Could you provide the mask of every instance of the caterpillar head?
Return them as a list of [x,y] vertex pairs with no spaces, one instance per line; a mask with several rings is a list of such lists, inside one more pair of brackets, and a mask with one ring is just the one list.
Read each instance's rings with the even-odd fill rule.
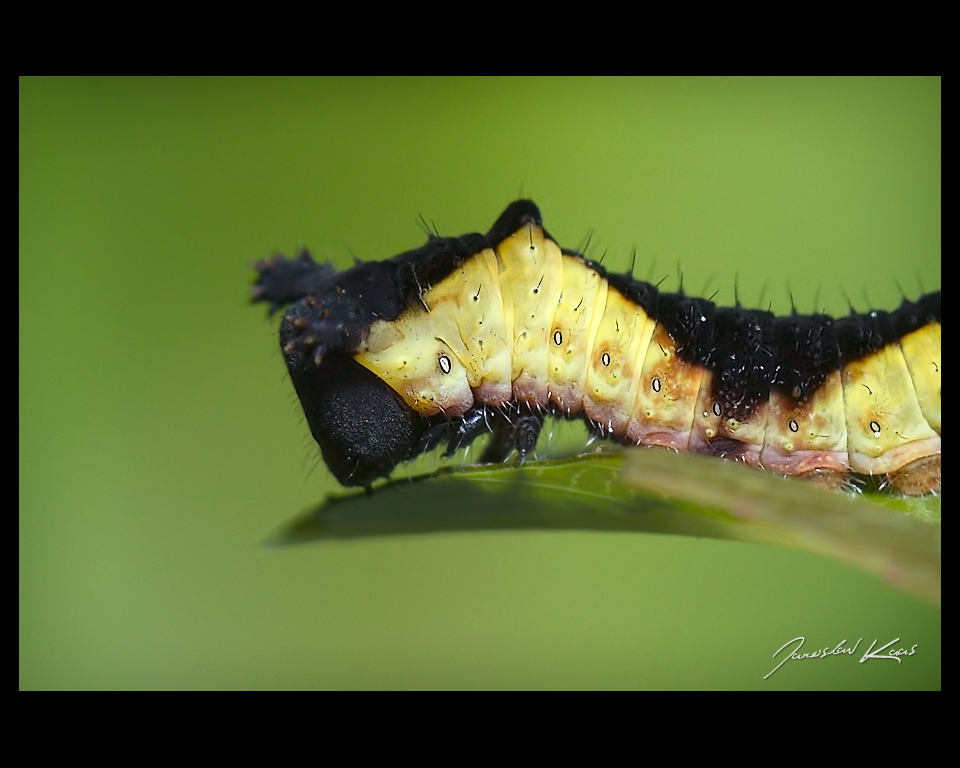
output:
[[331,351],[318,364],[299,369],[290,368],[290,373],[312,433],[319,446],[325,462],[343,486],[368,486],[375,480],[391,473],[396,465],[418,454],[416,448],[429,425],[426,419],[415,413],[391,387],[349,355]]
[[[338,273],[326,266],[316,265],[317,280],[285,311],[280,330],[281,349],[308,423],[328,467],[344,486],[369,486],[373,480],[389,474],[397,464],[410,458],[426,424],[384,381],[355,361],[354,355],[364,347],[371,325],[379,318],[400,315],[403,297],[398,287],[394,265],[389,262],[369,262]],[[274,261],[272,276],[262,268],[257,297],[268,291],[272,281],[279,282],[275,272],[291,263]]]
[[[533,202],[519,201],[509,206],[486,235],[470,234],[455,238],[430,237],[424,246],[384,261],[360,263],[338,274],[330,265],[317,265],[305,251],[290,260],[279,257],[254,265],[260,275],[252,293],[255,301],[269,302],[271,310],[287,305],[280,329],[280,347],[312,432],[331,471],[344,486],[369,486],[373,480],[390,474],[397,464],[419,455],[453,419],[466,413],[474,404],[473,388],[505,401],[509,394],[510,370],[504,332],[496,335],[503,353],[474,360],[461,351],[463,331],[454,328],[461,317],[459,288],[450,297],[444,288],[430,292],[471,262],[474,270],[483,266],[490,274],[488,280],[479,275],[476,282],[484,286],[482,301],[496,307],[499,294],[495,292],[497,260],[492,247],[526,226],[540,226],[540,214]],[[493,359],[506,362],[504,370],[486,371]],[[495,314],[472,309],[479,321]],[[486,261],[475,258],[481,252],[487,253]]]

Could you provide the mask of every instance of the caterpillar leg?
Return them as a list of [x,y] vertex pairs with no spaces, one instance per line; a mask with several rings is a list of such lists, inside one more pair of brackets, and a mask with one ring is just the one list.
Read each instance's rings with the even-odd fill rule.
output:
[[522,464],[528,454],[534,451],[544,422],[544,416],[539,414],[523,413],[511,419],[504,413],[481,405],[467,412],[456,427],[445,452],[445,457],[449,457],[458,450],[471,444],[479,437],[489,432],[493,436],[480,458],[480,463],[503,463],[513,451],[517,451],[519,462]]
[[905,466],[888,476],[890,485],[896,488],[906,496],[915,496],[941,492],[941,455],[937,455],[921,458]]
[[453,424],[449,423],[440,423],[429,427],[421,436],[411,451],[411,456],[415,456],[432,451],[449,436],[453,428]]
[[523,463],[527,454],[535,450],[536,444],[544,422],[544,416],[537,414],[525,414],[518,419],[515,425],[515,446],[518,452],[519,464]]
[[493,429],[491,439],[480,458],[480,463],[503,463],[515,448],[514,426],[502,418],[502,422]]
[[819,467],[805,472],[795,476],[801,479],[808,482],[813,485],[828,489],[840,489],[846,487],[849,481],[849,473],[829,468]]
[[494,430],[493,422],[494,414],[484,406],[479,406],[471,409],[464,414],[461,421],[453,429],[453,434],[450,439],[444,454],[444,458],[448,458],[462,448],[469,446],[479,437]]

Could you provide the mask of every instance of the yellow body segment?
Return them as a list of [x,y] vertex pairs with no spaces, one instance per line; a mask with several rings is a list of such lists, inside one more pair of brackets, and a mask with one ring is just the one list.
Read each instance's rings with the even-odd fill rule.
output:
[[548,389],[551,402],[560,408],[565,415],[579,415],[583,406],[583,391],[588,361],[601,321],[607,293],[607,281],[580,258],[567,256],[563,260],[563,282],[559,302],[554,313],[552,330],[550,334],[548,360]]
[[723,416],[720,404],[714,401],[712,395],[712,384],[714,373],[708,369],[703,368],[701,383],[694,410],[694,418],[690,437],[689,450],[697,453],[714,454],[714,449],[711,445],[717,438],[722,430],[721,421]]
[[664,446],[679,451],[688,449],[695,411],[704,371],[701,366],[685,362],[678,356],[674,340],[662,325],[657,324],[646,352],[639,380],[636,403],[627,428],[627,438],[636,444]]
[[796,398],[777,389],[771,390],[763,448],[760,457],[760,464],[767,469],[788,474],[802,474],[819,470],[827,470],[844,473],[848,471],[847,431],[840,371],[835,371],[829,375],[823,385],[806,398]]
[[764,444],[769,406],[769,400],[760,403],[754,408],[747,419],[739,420],[731,416],[726,415],[718,421],[719,438],[733,440],[743,445],[740,460],[754,466],[760,466],[760,457]]
[[492,249],[487,249],[470,258],[446,279],[425,291],[421,301],[430,312],[420,315],[414,337],[425,341],[432,337],[447,344],[467,371],[467,380],[478,401],[490,406],[500,406],[512,399],[511,372],[510,336],[504,323],[497,257]]
[[717,373],[705,369],[695,411],[689,449],[694,452],[720,456],[742,461],[754,466],[761,466],[760,457],[764,442],[768,410],[768,402],[759,403],[754,409],[749,420],[740,421],[724,411],[722,404],[713,397],[713,380]]
[[555,309],[559,304],[563,287],[563,255],[556,243],[545,237],[541,227],[530,223],[496,247],[499,258],[499,277],[505,327],[512,330],[512,366],[511,379],[515,400],[532,407],[548,402],[548,362]]
[[921,411],[912,379],[899,344],[889,344],[871,355],[844,364],[842,378],[848,437],[848,447],[851,470],[866,474],[891,473],[919,459],[940,453],[940,436],[930,427]]
[[919,405],[925,419],[934,431],[941,435],[941,323],[931,323],[906,335],[899,343],[913,383]]
[[584,389],[584,408],[588,418],[610,435],[624,436],[631,418],[644,359],[655,325],[643,309],[612,288],[608,288],[605,306],[588,363]]
[[424,334],[424,329],[433,327],[426,310],[412,310],[394,322],[377,321],[372,324],[368,337],[366,350],[358,353],[355,358],[359,363],[373,372],[399,394],[413,410],[425,416],[444,414],[452,417],[462,415],[474,404],[474,396],[468,380],[468,371],[447,343],[436,337],[433,332]]

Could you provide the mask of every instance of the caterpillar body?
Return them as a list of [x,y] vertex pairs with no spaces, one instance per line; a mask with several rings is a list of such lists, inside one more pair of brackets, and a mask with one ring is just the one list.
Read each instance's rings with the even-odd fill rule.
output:
[[611,274],[577,252],[560,248],[543,227],[539,210],[530,200],[511,203],[488,232],[453,238],[431,236],[424,246],[381,262],[360,263],[342,272],[315,262],[305,250],[293,259],[278,257],[258,263],[253,298],[286,310],[280,326],[280,347],[313,435],[329,468],[342,484],[367,486],[402,463],[446,442],[449,454],[492,432],[482,461],[504,461],[514,449],[521,460],[534,449],[545,417],[584,418],[595,433],[619,442],[709,454],[831,484],[844,482],[850,474],[879,475],[908,495],[941,490],[941,298],[939,290],[889,312],[877,311],[834,319],[824,315],[775,316],[766,311],[719,307],[708,300],[667,292],[628,276]]

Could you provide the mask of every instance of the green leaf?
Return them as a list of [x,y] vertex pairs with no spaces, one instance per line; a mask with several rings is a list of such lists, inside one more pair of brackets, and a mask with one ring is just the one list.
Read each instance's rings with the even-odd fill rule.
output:
[[324,503],[302,515],[266,543],[271,548],[322,540],[461,531],[524,530],[589,530],[651,532],[763,543],[805,550],[841,559],[877,576],[896,588],[938,605],[941,599],[940,498],[930,497],[917,500],[879,494],[857,495],[818,488],[804,481],[784,478],[735,463],[694,455],[643,449],[527,463],[523,466],[489,465],[446,469],[414,479],[388,482],[368,494],[362,492],[330,497]]

